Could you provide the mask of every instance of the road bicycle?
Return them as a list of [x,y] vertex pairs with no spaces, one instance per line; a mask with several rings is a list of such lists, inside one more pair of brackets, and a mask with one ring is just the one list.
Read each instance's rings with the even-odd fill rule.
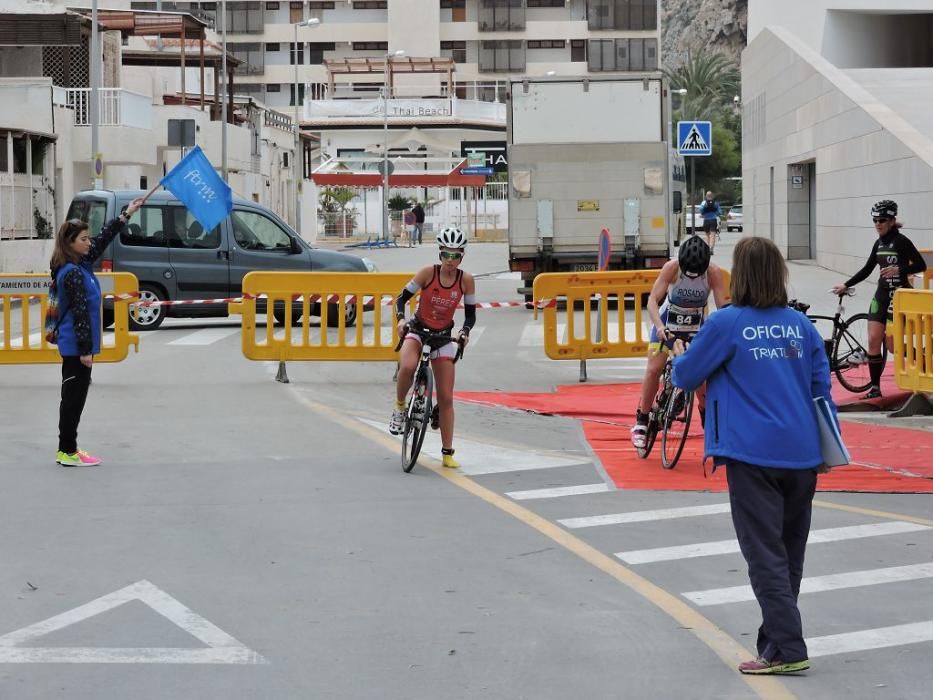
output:
[[[819,321],[832,323],[831,337],[823,339],[830,366],[830,371],[834,373],[841,385],[850,392],[859,393],[866,391],[871,387],[871,381],[868,364],[868,354],[867,343],[869,318],[867,313],[857,313],[844,320],[842,318],[845,312],[844,297],[854,295],[856,289],[850,288],[838,295],[838,305],[833,316],[807,314],[810,305],[792,298],[788,305],[803,313],[815,324]],[[887,360],[887,346],[882,342],[882,363]]]
[[[403,471],[410,472],[417,461],[429,424],[434,430],[438,428],[438,409],[434,402],[434,375],[431,367],[430,356],[432,351],[456,340],[458,348],[454,361],[455,364],[463,355],[464,347],[462,338],[455,339],[447,332],[434,332],[418,330],[418,334],[422,340],[421,353],[414,373],[412,385],[408,392],[402,436],[401,463]],[[410,326],[406,324],[405,331],[400,338],[395,350],[399,351],[408,333],[413,332]]]
[[672,382],[673,356],[669,355],[660,379],[658,391],[654,403],[649,411],[645,447],[636,449],[640,458],[645,459],[649,456],[659,432],[661,433],[661,464],[666,469],[673,469],[681,457],[688,435],[693,412],[694,392],[684,390],[674,386]]

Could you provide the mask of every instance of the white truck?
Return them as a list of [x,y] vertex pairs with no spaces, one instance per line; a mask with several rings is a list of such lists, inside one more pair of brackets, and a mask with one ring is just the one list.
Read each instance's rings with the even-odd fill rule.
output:
[[602,228],[608,229],[611,242],[610,269],[660,268],[668,259],[674,244],[684,235],[683,206],[685,171],[683,160],[671,149],[670,104],[666,81],[659,72],[618,77],[567,77],[512,79],[509,84],[508,119],[509,205],[509,269],[522,275],[523,284],[518,291],[530,302],[534,276],[543,272],[597,270],[600,235]]

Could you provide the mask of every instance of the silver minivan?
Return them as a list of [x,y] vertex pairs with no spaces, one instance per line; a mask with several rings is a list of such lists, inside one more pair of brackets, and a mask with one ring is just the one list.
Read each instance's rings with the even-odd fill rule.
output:
[[[127,231],[116,238],[96,264],[101,271],[132,272],[139,279],[140,299],[145,300],[184,300],[229,298],[241,295],[243,278],[249,271],[295,271],[362,272],[376,270],[370,261],[349,254],[312,247],[267,207],[235,197],[231,215],[211,231],[205,231],[182,203],[169,192],[159,190],[128,220]],[[131,190],[86,190],[76,194],[69,208],[68,217],[87,221],[92,235],[97,235],[104,223],[117,216],[125,205],[146,192]],[[156,329],[166,317],[219,317],[228,315],[227,303],[138,307],[137,319],[129,319],[133,330]],[[345,322],[348,327],[356,322],[356,305],[347,304]],[[113,323],[112,303],[105,302],[103,322],[105,328]],[[328,313],[329,324],[336,326],[338,322],[335,303]],[[284,309],[273,309],[276,320],[283,323]],[[320,315],[319,305],[311,307],[311,315]],[[301,312],[298,304],[293,311],[293,319]]]

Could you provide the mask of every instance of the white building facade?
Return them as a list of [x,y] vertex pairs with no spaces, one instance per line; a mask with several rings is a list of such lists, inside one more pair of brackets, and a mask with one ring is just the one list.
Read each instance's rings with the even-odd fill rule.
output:
[[772,238],[790,259],[814,259],[821,265],[849,275],[864,264],[876,236],[869,214],[872,203],[887,198],[897,200],[904,229],[920,250],[933,248],[933,225],[928,214],[933,203],[933,0],[787,0],[778,4],[767,0],[749,0],[749,42],[742,59],[743,145],[743,201],[746,232]]

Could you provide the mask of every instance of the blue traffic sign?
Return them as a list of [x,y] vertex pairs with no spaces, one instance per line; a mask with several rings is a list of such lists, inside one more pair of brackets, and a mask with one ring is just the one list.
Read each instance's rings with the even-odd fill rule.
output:
[[598,270],[603,271],[608,270],[610,256],[611,254],[611,243],[609,231],[605,228],[602,228],[599,238],[598,267]]
[[679,121],[677,125],[677,150],[679,155],[688,156],[710,156],[712,152],[712,126],[710,121]]
[[464,175],[491,175],[495,172],[493,167],[467,167],[460,172]]

